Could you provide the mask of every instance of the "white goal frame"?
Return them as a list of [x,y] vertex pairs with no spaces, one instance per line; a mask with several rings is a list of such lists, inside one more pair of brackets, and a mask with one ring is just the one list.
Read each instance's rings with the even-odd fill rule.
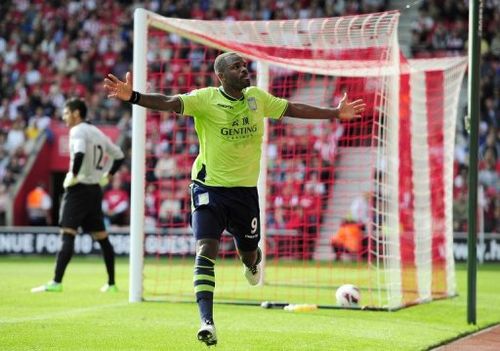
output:
[[[385,165],[383,179],[377,179],[388,194],[382,205],[384,213],[390,214],[385,218],[383,232],[379,235],[385,237],[387,252],[374,263],[377,267],[378,295],[385,293],[386,297],[377,300],[385,300],[384,309],[398,309],[404,305],[402,289],[402,268],[400,260],[399,186],[399,111],[400,77],[402,73],[412,72],[416,70],[425,71],[438,67],[444,71],[450,67],[464,70],[465,64],[459,59],[446,59],[430,62],[418,62],[405,63],[401,62],[397,33],[398,12],[336,18],[334,31],[338,37],[345,37],[349,44],[351,40],[359,42],[352,45],[369,45],[365,41],[374,40],[377,47],[376,39],[367,39],[363,32],[366,23],[371,23],[367,27],[374,32],[385,17],[390,39],[386,44],[388,56],[380,66],[368,64],[360,65],[359,61],[348,60],[338,61],[322,61],[316,65],[309,65],[303,60],[293,58],[275,61],[270,58],[257,57],[246,52],[240,54],[257,62],[257,86],[268,91],[269,83],[269,65],[315,74],[330,76],[359,77],[381,77],[384,86],[385,98],[381,107],[388,118],[384,126],[383,139],[376,153],[377,165]],[[132,141],[132,169],[130,245],[130,267],[129,302],[139,302],[143,300],[144,232],[145,154],[146,126],[146,109],[133,104]],[[147,92],[147,62],[146,57],[149,26],[167,31],[201,44],[224,51],[233,50],[222,41],[212,42],[205,38],[211,35],[208,25],[192,31],[192,22],[180,19],[167,18],[143,9],[136,9],[134,17],[133,89],[142,92]],[[258,185],[261,211],[261,248],[264,252],[262,265],[265,265],[265,254],[266,230],[265,226],[266,192],[266,167],[267,131],[267,120],[262,147],[261,172]],[[448,276],[448,296],[455,296],[454,269],[453,257],[450,253],[451,239],[447,236],[446,253]],[[267,26],[268,21],[254,21],[256,26]],[[428,298],[428,290],[421,292],[423,302]],[[359,31],[358,36],[351,36],[354,27]],[[446,183],[446,196],[450,196],[449,191],[450,184]],[[301,20],[296,20],[295,27],[304,25]],[[452,134],[447,134],[447,143],[454,135],[454,130]],[[448,112],[456,115],[456,109],[451,108]],[[446,203],[446,210],[450,211],[450,204]],[[330,23],[326,18],[322,25]],[[325,41],[318,45],[330,45]],[[384,282],[383,292],[379,287]],[[266,280],[263,274],[261,284]],[[420,262],[415,262],[418,269]]]

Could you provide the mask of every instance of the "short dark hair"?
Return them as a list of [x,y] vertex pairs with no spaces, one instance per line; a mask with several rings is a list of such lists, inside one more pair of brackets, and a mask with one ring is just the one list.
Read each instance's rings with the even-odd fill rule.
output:
[[78,98],[72,98],[68,100],[67,100],[65,104],[65,108],[66,107],[72,112],[76,110],[78,110],[80,114],[81,120],[86,119],[87,112],[87,108],[86,103],[82,100]]
[[238,55],[237,53],[233,52],[224,52],[216,57],[214,64],[214,70],[216,74],[223,73],[227,67],[226,58],[227,57],[233,55]]

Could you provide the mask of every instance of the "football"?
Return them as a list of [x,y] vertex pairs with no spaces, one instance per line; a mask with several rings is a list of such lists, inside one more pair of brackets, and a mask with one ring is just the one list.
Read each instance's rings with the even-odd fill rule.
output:
[[351,284],[345,284],[341,286],[336,290],[336,301],[338,306],[347,307],[354,307],[358,306],[361,298],[359,289],[355,286]]

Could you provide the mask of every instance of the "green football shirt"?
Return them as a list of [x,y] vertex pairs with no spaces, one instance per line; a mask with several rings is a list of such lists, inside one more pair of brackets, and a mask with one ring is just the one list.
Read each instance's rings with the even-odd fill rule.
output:
[[199,153],[192,167],[192,178],[208,186],[235,187],[253,187],[257,185],[260,168],[261,146],[264,129],[264,117],[278,119],[282,117],[288,105],[287,100],[276,97],[257,87],[248,87],[243,92],[243,97],[237,100],[227,95],[221,88],[208,87],[198,90],[194,90],[187,94],[179,95],[182,105],[182,115],[193,116],[195,123],[195,128],[199,141]]

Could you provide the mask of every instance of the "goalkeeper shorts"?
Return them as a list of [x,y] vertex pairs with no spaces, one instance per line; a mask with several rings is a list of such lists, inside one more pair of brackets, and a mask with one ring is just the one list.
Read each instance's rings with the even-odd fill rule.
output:
[[105,230],[104,217],[102,209],[102,202],[103,196],[101,188],[98,184],[83,184],[79,183],[66,189],[65,191],[60,209],[59,225],[64,228],[70,228],[76,231],[80,226],[84,232],[99,232]]

